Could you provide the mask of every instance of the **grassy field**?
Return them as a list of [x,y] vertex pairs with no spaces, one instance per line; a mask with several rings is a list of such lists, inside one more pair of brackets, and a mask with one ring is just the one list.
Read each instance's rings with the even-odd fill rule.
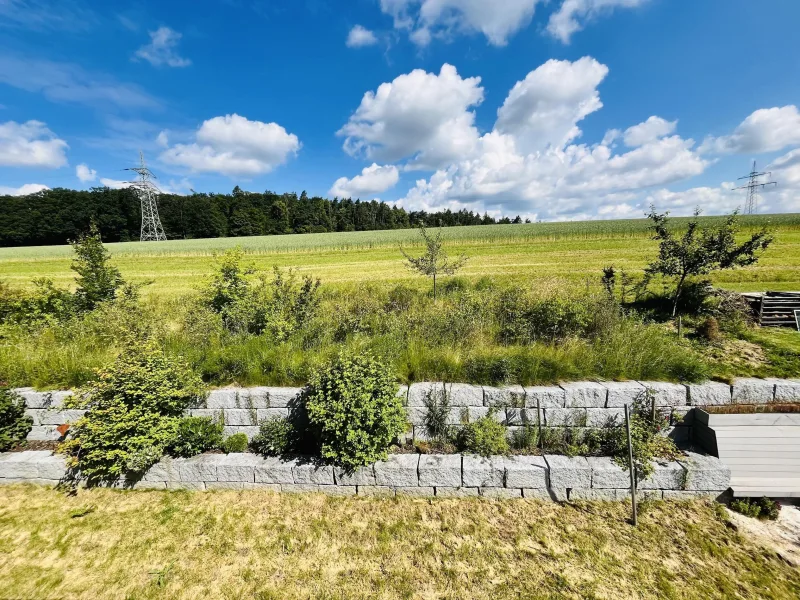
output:
[[[320,278],[325,284],[344,285],[368,282],[420,281],[405,268],[398,247],[418,245],[418,234],[412,230],[338,233],[198,240],[179,240],[156,243],[120,243],[107,245],[125,278],[134,281],[153,281],[144,294],[169,298],[191,291],[210,270],[213,254],[238,245],[246,252],[250,261],[260,268],[292,267]],[[521,281],[555,280],[575,286],[598,281],[602,268],[611,265],[635,274],[643,268],[656,252],[656,243],[649,239],[646,220],[630,220],[483,226],[445,229],[449,253],[465,253],[470,259],[462,275],[474,280],[484,276]],[[711,277],[720,286],[739,291],[800,290],[800,214],[742,217],[743,233],[767,224],[776,230],[776,242],[756,267],[716,274]],[[0,279],[16,286],[28,286],[33,277],[48,277],[64,287],[72,283],[73,273],[68,269],[73,253],[69,246],[0,248]],[[686,220],[674,219],[677,227]],[[716,222],[719,218],[708,217],[707,222]]]
[[12,598],[230,598],[282,599],[418,598],[422,599],[669,598],[799,598],[800,574],[770,551],[755,546],[730,527],[719,508],[705,503],[656,503],[643,507],[638,530],[627,524],[628,505],[612,503],[561,505],[525,500],[516,501],[341,498],[261,492],[124,492],[105,490],[79,491],[75,497],[36,487],[14,486],[0,488],[0,596]]

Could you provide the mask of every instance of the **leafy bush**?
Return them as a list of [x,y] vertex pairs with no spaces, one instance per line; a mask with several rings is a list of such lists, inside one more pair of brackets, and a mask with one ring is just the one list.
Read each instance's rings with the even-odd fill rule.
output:
[[33,421],[29,416],[25,415],[25,402],[18,394],[0,385],[0,452],[6,451],[15,446],[24,442],[32,427]]
[[506,434],[506,427],[495,419],[493,413],[482,417],[471,423],[465,424],[459,432],[457,439],[457,446],[460,451],[476,454],[483,456],[501,455],[508,454],[510,449]]
[[731,509],[746,516],[767,520],[777,520],[780,510],[780,504],[766,497],[759,498],[761,499],[747,498],[737,499],[732,501],[730,505]]
[[168,449],[170,454],[177,457],[187,458],[201,454],[206,451],[219,448],[223,442],[223,423],[214,421],[211,417],[190,417],[183,417],[178,423],[176,435]]
[[249,442],[246,434],[242,433],[237,433],[230,436],[223,441],[220,448],[226,453],[242,453],[247,451]]
[[68,467],[93,484],[119,480],[126,475],[142,473],[161,458],[166,448],[175,440],[184,410],[202,397],[204,390],[201,380],[184,364],[168,357],[152,342],[128,345],[111,366],[98,372],[94,380],[65,402],[66,408],[88,409],[87,414],[74,423],[70,431],[70,438],[61,444],[60,452],[66,454]]
[[328,368],[317,371],[312,378],[306,404],[310,425],[320,441],[322,457],[348,468],[354,468],[386,458],[388,447],[407,427],[406,412],[397,394],[398,388],[390,368],[369,357],[340,355]]
[[296,446],[297,432],[292,422],[287,418],[275,418],[261,421],[259,432],[251,441],[250,445],[253,451],[264,456],[281,456],[295,452]]

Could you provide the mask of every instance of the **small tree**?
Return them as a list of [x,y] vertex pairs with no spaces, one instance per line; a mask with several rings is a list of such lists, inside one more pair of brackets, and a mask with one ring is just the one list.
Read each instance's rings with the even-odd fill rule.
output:
[[426,249],[424,254],[417,258],[411,257],[401,246],[400,250],[407,261],[407,265],[410,269],[433,279],[433,297],[436,298],[436,280],[438,275],[452,275],[462,268],[467,260],[466,256],[462,254],[452,262],[443,248],[442,233],[441,227],[433,237],[429,234],[424,225],[420,225],[419,232],[424,241]]
[[759,252],[765,250],[772,242],[774,238],[765,228],[751,236],[749,240],[737,245],[736,239],[738,210],[731,214],[719,228],[700,228],[699,221],[700,210],[697,209],[688,224],[688,228],[682,237],[678,238],[668,229],[668,213],[658,214],[652,205],[648,217],[652,222],[651,229],[655,234],[653,238],[660,242],[659,257],[645,269],[645,284],[654,275],[676,278],[677,282],[674,294],[672,316],[676,316],[679,302],[687,278],[707,274],[713,271],[747,266],[757,263],[759,256]]
[[78,306],[81,310],[92,310],[101,302],[114,299],[119,288],[124,282],[118,269],[108,264],[110,259],[110,255],[102,243],[100,233],[96,225],[92,223],[88,234],[83,235],[71,244],[76,255],[70,268],[77,273],[76,282],[76,299]]

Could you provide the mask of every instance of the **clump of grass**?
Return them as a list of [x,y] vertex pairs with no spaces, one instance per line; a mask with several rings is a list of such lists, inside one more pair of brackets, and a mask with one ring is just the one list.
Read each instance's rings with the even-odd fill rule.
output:
[[732,510],[749,517],[767,520],[777,520],[780,512],[781,507],[779,503],[767,497],[757,498],[745,498],[733,500],[730,506]]

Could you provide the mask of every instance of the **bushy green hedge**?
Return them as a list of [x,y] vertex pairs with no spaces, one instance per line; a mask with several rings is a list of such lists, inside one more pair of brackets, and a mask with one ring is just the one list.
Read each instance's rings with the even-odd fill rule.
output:
[[253,451],[264,456],[280,456],[293,453],[296,449],[296,445],[298,434],[294,425],[288,418],[272,418],[274,419],[264,420],[260,423],[259,433],[251,440],[251,447]]
[[220,448],[226,453],[243,453],[247,451],[248,447],[248,439],[246,434],[242,433],[237,433],[230,436],[223,441]]
[[179,422],[175,436],[169,447],[169,452],[172,456],[187,458],[200,454],[209,450],[220,448],[223,442],[223,424],[209,417],[190,417],[183,417]]
[[501,455],[508,454],[510,450],[506,427],[495,418],[494,413],[482,417],[471,423],[465,424],[457,434],[457,446],[460,451],[487,457],[494,455]]
[[358,357],[344,355],[336,359],[332,365],[315,373],[310,384],[306,405],[310,425],[320,441],[322,457],[348,468],[355,468],[386,458],[389,445],[407,429],[406,413],[401,401],[397,395],[398,387],[390,368],[368,356]]
[[18,394],[0,385],[0,452],[5,451],[19,444],[24,442],[31,429],[33,421],[30,417],[25,415],[25,402]]

